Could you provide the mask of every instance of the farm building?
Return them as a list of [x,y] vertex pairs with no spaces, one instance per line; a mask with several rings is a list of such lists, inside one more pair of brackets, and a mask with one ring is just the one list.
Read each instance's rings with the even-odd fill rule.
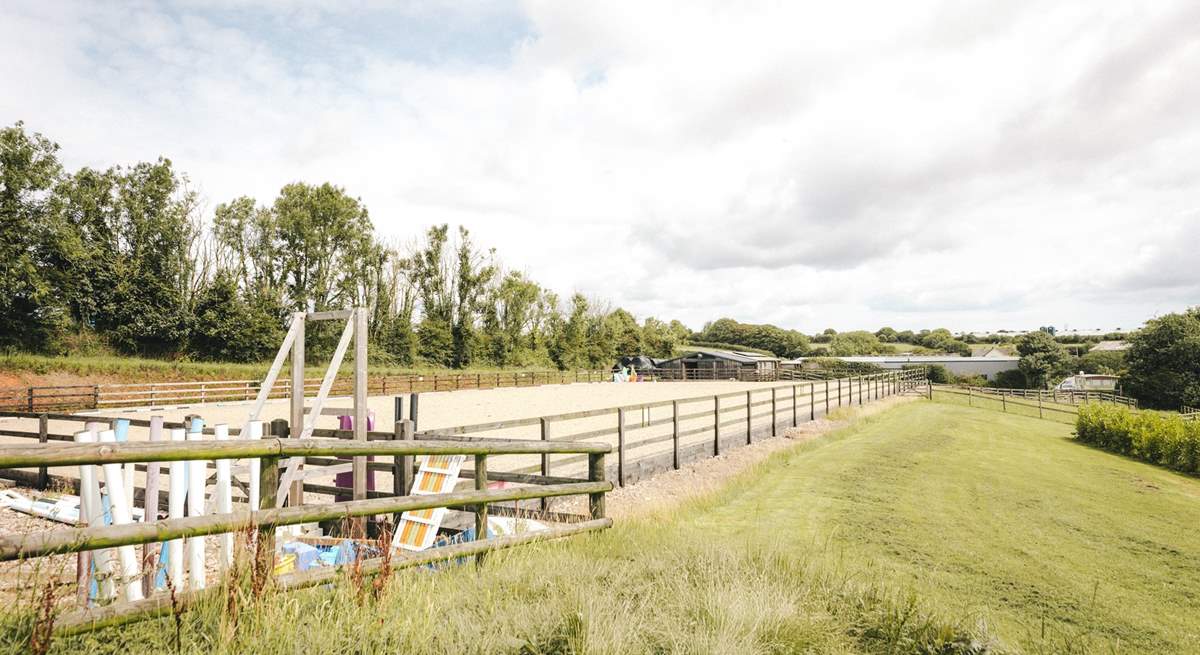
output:
[[679,372],[678,377],[688,379],[771,378],[777,374],[781,362],[780,358],[752,352],[721,350],[703,350],[690,352],[678,357],[660,362],[658,366],[666,372]]
[[[873,364],[884,369],[901,369],[907,366],[940,365],[953,375],[966,376],[978,375],[990,380],[1000,372],[1017,369],[1019,357],[993,353],[986,356],[965,357],[953,355],[920,356],[916,355],[881,356],[847,356],[835,358],[848,362],[857,362]],[[812,358],[799,358],[782,363],[786,367],[803,368],[806,360]]]
[[634,356],[626,356],[620,357],[614,365],[611,370],[615,372],[629,368],[631,368],[638,372],[647,371],[659,368],[663,360],[653,358],[643,355],[638,355]]

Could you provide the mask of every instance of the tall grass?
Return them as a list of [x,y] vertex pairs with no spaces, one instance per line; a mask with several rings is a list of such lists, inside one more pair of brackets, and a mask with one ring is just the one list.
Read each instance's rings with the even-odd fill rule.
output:
[[[781,544],[712,540],[696,527],[637,520],[601,535],[492,554],[478,567],[469,564],[395,572],[377,592],[363,592],[363,583],[348,574],[329,588],[283,593],[267,588],[254,597],[247,575],[226,583],[228,588],[176,619],[171,617],[52,641],[51,653],[154,652],[191,652],[215,655],[239,653],[353,653],[376,652],[435,653],[857,653],[992,653],[995,645],[978,629],[928,613],[913,596],[894,591],[881,582],[859,578],[817,553],[811,558],[798,558]],[[29,644],[34,630],[33,608],[7,611],[0,629],[0,650],[16,653]]]

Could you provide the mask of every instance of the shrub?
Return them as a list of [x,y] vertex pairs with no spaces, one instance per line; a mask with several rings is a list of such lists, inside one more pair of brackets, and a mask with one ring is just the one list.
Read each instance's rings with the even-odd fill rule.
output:
[[882,372],[883,368],[875,364],[867,362],[846,361],[832,357],[814,357],[806,359],[806,362],[814,363],[822,370],[838,372],[842,374],[859,375],[867,375]]
[[1181,416],[1105,404],[1085,404],[1080,408],[1076,426],[1075,438],[1082,442],[1186,473],[1200,473],[1200,421],[1187,421]]

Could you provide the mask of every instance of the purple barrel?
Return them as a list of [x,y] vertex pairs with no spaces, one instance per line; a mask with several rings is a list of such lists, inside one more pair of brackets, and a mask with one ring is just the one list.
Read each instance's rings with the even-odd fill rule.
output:
[[[353,485],[353,472],[336,473],[335,481],[335,485],[342,488],[351,489]],[[349,416],[339,416],[339,429],[344,430],[353,430],[353,417]],[[375,472],[368,467],[367,474],[367,490],[371,491],[375,490]],[[373,411],[369,410],[367,416],[367,427],[368,431],[374,430],[375,424],[375,416]],[[367,456],[367,462],[374,462],[374,456]],[[339,495],[337,499],[348,499],[351,497]],[[349,462],[349,458],[338,458]]]

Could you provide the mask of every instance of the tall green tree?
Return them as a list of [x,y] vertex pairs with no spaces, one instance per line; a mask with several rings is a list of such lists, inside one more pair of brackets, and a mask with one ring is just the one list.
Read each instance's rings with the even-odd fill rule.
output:
[[1024,335],[1016,340],[1016,346],[1019,356],[1018,368],[1025,376],[1028,388],[1047,388],[1052,380],[1069,372],[1071,357],[1064,347],[1055,341],[1050,333],[1040,330]]
[[0,347],[47,348],[64,325],[64,306],[52,285],[49,252],[55,248],[49,226],[50,193],[61,175],[61,166],[57,158],[58,145],[37,133],[27,134],[21,122],[0,130]]
[[1195,307],[1181,313],[1173,313],[1148,321],[1145,327],[1131,336],[1125,359],[1128,371],[1122,382],[1125,389],[1145,406],[1163,409],[1178,410],[1182,404],[1200,408],[1200,307]]

